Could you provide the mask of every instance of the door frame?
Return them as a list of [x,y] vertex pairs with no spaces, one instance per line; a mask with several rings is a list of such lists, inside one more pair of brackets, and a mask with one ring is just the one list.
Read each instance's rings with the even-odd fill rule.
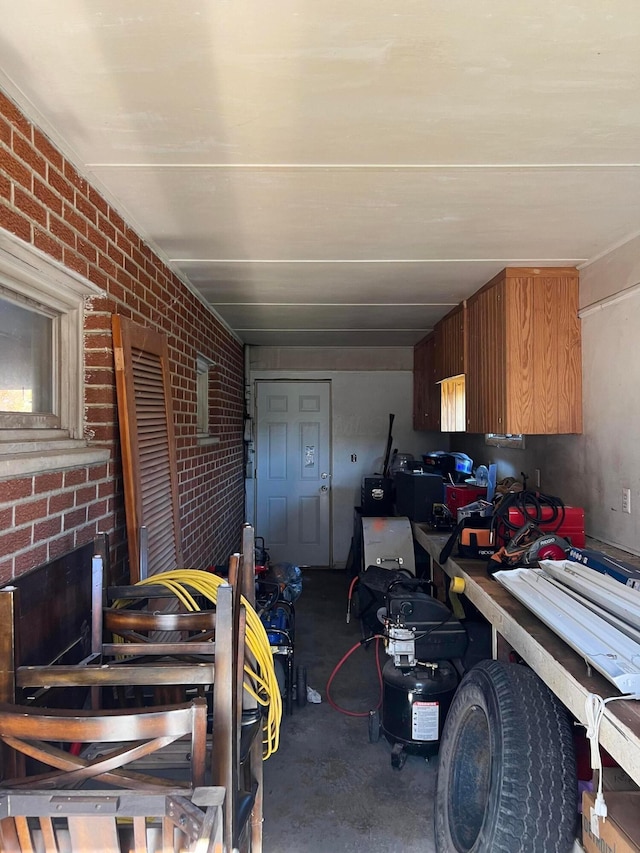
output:
[[328,432],[328,445],[329,467],[330,473],[328,502],[329,506],[328,529],[329,544],[328,553],[329,558],[328,567],[334,569],[333,492],[333,390],[331,377],[309,377],[302,375],[294,376],[268,375],[270,371],[266,371],[266,375],[251,375],[250,380],[250,385],[252,400],[252,412],[254,427],[252,435],[252,442],[253,446],[250,451],[253,487],[253,493],[251,502],[253,524],[257,518],[258,489],[257,482],[258,458],[258,383],[304,384],[317,384],[322,383],[328,386],[329,393]]

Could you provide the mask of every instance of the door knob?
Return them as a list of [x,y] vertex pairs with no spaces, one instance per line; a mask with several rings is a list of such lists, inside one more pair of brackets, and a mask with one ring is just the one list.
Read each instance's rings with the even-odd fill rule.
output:
[[320,489],[321,492],[327,492],[328,490],[328,486],[324,485],[322,485]]

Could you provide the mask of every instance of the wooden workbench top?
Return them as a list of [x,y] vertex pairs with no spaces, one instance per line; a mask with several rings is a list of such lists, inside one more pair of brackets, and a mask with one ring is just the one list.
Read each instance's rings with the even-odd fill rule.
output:
[[[448,577],[459,576],[465,581],[465,595],[485,617],[493,627],[541,678],[580,722],[586,725],[585,700],[589,693],[595,693],[605,698],[620,694],[612,684],[588,666],[584,660],[496,581],[487,574],[485,560],[469,560],[453,556],[441,567]],[[640,785],[640,702],[623,700],[611,703],[607,706],[600,733],[600,742],[619,765]],[[440,552],[450,534],[434,532],[427,524],[413,523],[413,536],[438,566]]]

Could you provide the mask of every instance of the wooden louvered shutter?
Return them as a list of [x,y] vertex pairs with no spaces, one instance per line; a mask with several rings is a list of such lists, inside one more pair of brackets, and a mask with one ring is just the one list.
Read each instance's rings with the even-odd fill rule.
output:
[[125,505],[131,582],[139,581],[140,528],[145,525],[148,536],[148,574],[155,574],[182,566],[178,505],[177,476],[172,400],[169,376],[167,338],[163,333],[138,325],[119,315],[112,315],[117,397],[125,498]]

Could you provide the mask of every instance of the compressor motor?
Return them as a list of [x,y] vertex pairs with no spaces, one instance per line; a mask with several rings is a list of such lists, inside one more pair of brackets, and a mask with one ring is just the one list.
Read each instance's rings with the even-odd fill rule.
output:
[[465,628],[447,606],[424,591],[429,582],[422,579],[404,578],[390,583],[386,593],[386,605],[377,612],[384,629],[386,651],[390,658],[385,664],[382,674],[383,688],[381,712],[371,710],[369,718],[369,734],[372,741],[378,740],[381,731],[392,745],[391,762],[394,769],[401,769],[408,754],[417,754],[428,758],[437,753],[444,722],[459,681],[459,674],[453,662],[462,658],[467,648],[468,640]]

